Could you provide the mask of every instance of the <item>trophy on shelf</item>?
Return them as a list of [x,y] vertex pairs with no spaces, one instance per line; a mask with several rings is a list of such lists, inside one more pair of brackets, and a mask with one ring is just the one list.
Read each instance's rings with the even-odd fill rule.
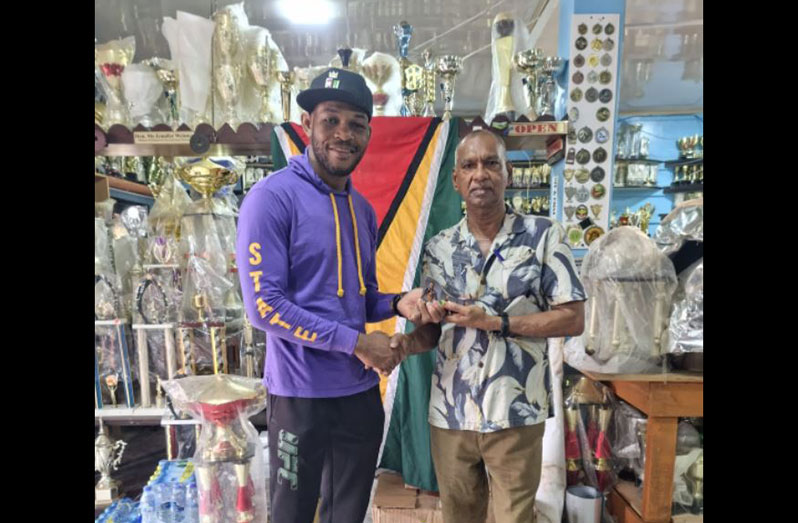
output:
[[376,85],[377,89],[373,94],[374,110],[375,117],[384,115],[385,107],[389,99],[389,95],[383,90],[383,87],[393,75],[393,64],[388,56],[381,53],[374,53],[367,61],[368,63],[363,65],[362,70],[363,75],[370,81]]
[[422,55],[424,62],[424,102],[425,100],[424,110],[421,116],[428,117],[435,117],[436,115],[434,108],[434,104],[436,99],[436,64],[431,55],[429,49],[426,49]]
[[[362,67],[352,49],[348,47],[342,47],[337,50],[338,57],[331,62],[331,67],[339,67],[342,69],[347,70],[359,74]],[[340,60],[340,66],[336,63]]]
[[291,92],[295,79],[295,74],[291,71],[277,71],[277,78],[281,87],[281,102],[283,114],[283,118],[285,122],[290,121],[291,113]]
[[445,121],[451,119],[451,113],[453,102],[455,82],[455,77],[462,70],[463,61],[461,57],[453,55],[445,55],[438,58],[437,64],[441,77],[441,87],[442,97],[445,102],[443,120]]
[[132,63],[135,52],[135,38],[131,36],[124,39],[114,40],[104,44],[95,46],[95,65],[101,74],[99,78],[106,94],[106,106],[103,121],[107,129],[116,124],[127,125],[129,118],[128,108],[123,95],[121,76],[125,68]]
[[498,71],[499,78],[496,79],[498,87],[498,101],[496,109],[496,115],[506,115],[510,121],[514,121],[516,110],[512,100],[511,91],[511,74],[513,54],[515,21],[509,13],[500,13],[494,18],[493,27],[497,35],[493,43],[493,53],[498,65]]
[[424,69],[420,66],[410,61],[407,57],[409,48],[409,44],[413,31],[413,27],[404,20],[398,25],[394,26],[394,32],[396,36],[399,50],[400,60],[400,67],[403,103],[400,113],[403,116],[415,116],[419,114],[419,107],[418,93],[424,86]]
[[549,56],[544,58],[541,63],[541,72],[537,76],[537,82],[535,102],[535,112],[539,121],[551,121],[555,120],[554,113],[554,107],[556,100],[556,84],[555,77],[561,73],[565,65],[565,61],[559,57]]
[[241,86],[242,74],[242,66],[239,62],[243,49],[241,32],[234,14],[230,9],[224,8],[214,13],[213,20],[215,24],[212,41],[212,50],[214,62],[213,76],[216,90],[222,102],[223,120],[235,130],[240,123],[237,108]]
[[535,101],[538,96],[538,77],[541,67],[541,63],[544,57],[544,53],[542,49],[537,48],[525,50],[514,55],[513,62],[517,70],[526,76],[523,79],[525,96],[529,107],[529,112],[527,116],[530,120],[534,120],[534,109],[536,105]]
[[155,57],[147,61],[148,65],[153,68],[156,74],[163,86],[168,108],[167,124],[174,129],[178,128],[180,122],[179,109],[179,92],[178,88],[179,84],[178,72],[171,61],[161,58]]
[[[257,433],[247,418],[263,409],[267,393],[260,380],[222,374],[211,376],[196,376],[165,382],[164,387],[178,408],[188,412],[203,424],[193,459],[198,487],[200,521],[265,521],[265,485],[255,485],[252,480],[262,475],[260,462],[254,459],[259,454]],[[224,498],[235,498],[234,515],[226,512]],[[230,472],[234,472],[235,482],[231,487],[222,479]],[[285,454],[285,446],[280,442],[281,454]]]
[[111,471],[117,469],[127,443],[121,440],[112,441],[108,435],[107,430],[100,418],[99,434],[95,441],[95,471],[100,472],[101,476],[95,488],[95,506],[102,506],[110,504],[119,497],[120,483],[109,476]]
[[248,53],[247,64],[250,74],[258,90],[261,103],[257,118],[259,122],[271,122],[275,120],[271,110],[269,93],[270,94],[275,76],[273,73],[276,63],[276,52],[270,48],[267,31],[263,29],[259,29],[256,34]]

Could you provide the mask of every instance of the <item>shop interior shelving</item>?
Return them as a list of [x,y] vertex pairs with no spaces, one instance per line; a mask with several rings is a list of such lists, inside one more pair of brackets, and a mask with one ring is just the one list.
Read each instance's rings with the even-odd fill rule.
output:
[[703,192],[703,183],[695,183],[693,184],[686,184],[667,187],[662,191],[667,194],[674,193],[682,193]]

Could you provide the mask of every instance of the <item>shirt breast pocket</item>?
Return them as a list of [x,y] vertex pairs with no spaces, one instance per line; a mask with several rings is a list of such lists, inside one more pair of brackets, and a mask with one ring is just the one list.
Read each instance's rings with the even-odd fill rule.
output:
[[504,260],[500,265],[499,272],[500,281],[491,282],[500,289],[504,298],[510,300],[526,294],[539,283],[540,275],[540,266],[536,259],[534,249],[528,246],[510,247],[504,255]]

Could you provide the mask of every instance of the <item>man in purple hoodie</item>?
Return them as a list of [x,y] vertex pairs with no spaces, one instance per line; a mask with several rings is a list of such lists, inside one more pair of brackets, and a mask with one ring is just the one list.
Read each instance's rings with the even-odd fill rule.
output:
[[303,110],[302,125],[311,142],[302,156],[291,157],[288,166],[256,184],[246,196],[240,210],[236,253],[245,307],[254,327],[268,332],[264,383],[269,392],[268,415],[271,473],[270,482],[271,520],[276,523],[311,523],[321,496],[320,518],[323,523],[362,522],[369,500],[384,423],[377,371],[387,374],[404,358],[404,349],[391,349],[389,337],[379,331],[365,335],[365,322],[378,322],[399,313],[408,318],[421,295],[420,288],[405,294],[383,294],[377,289],[376,268],[377,221],[373,208],[352,186],[350,176],[365,152],[371,133],[372,95],[361,75],[333,68],[320,75],[296,99]]

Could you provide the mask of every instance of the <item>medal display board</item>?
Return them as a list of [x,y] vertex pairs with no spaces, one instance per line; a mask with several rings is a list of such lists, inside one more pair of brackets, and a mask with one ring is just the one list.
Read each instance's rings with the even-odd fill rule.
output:
[[611,193],[614,146],[614,128],[617,93],[619,22],[619,14],[578,14],[571,18],[570,61],[567,100],[569,127],[566,144],[564,179],[563,220],[569,244],[574,248],[586,248],[608,230]]

